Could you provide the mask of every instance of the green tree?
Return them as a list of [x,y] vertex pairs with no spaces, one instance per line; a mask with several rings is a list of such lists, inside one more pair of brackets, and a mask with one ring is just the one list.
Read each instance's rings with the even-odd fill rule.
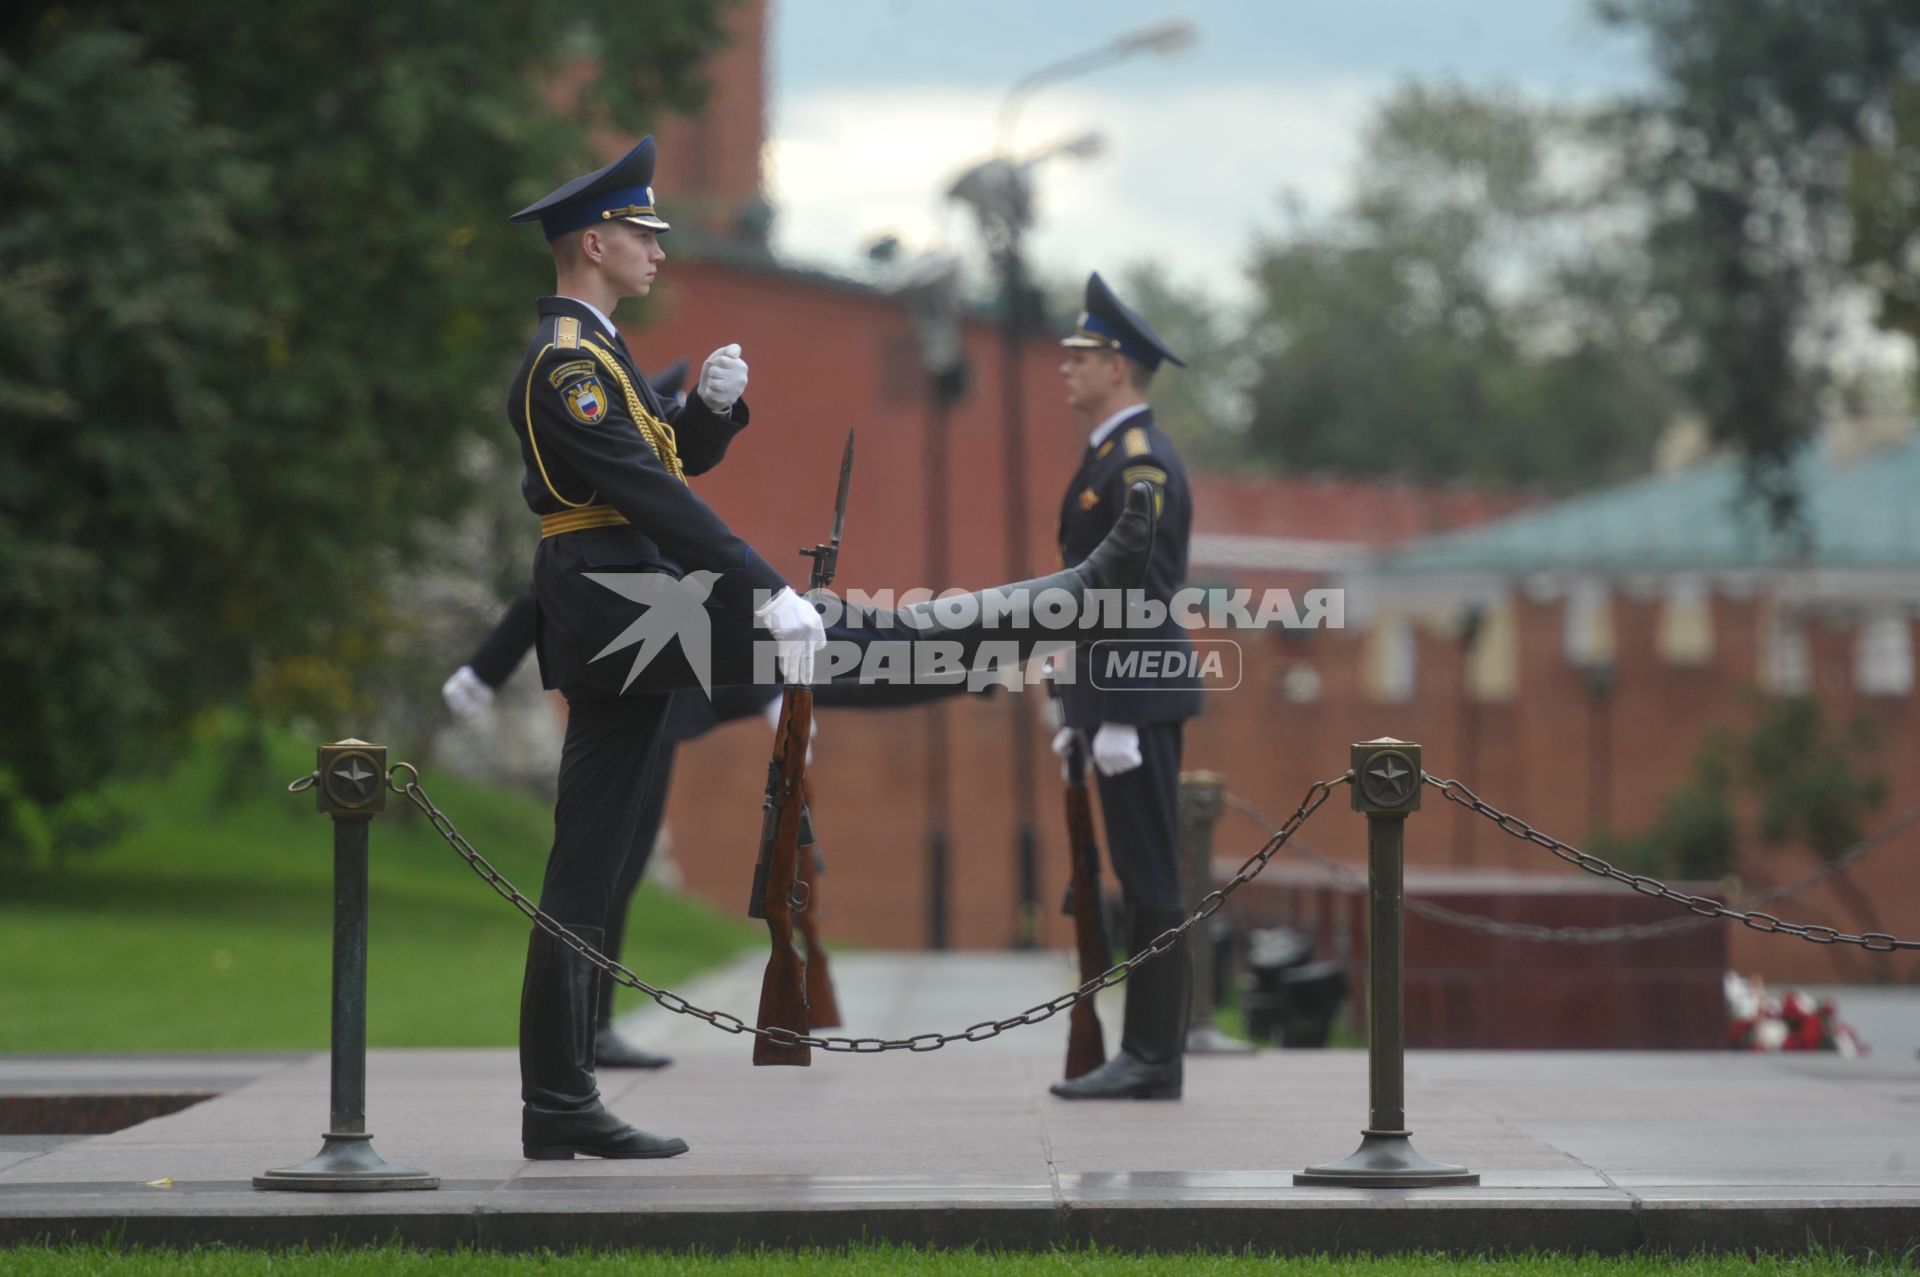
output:
[[200,119],[181,69],[145,60],[134,37],[114,31],[79,31],[59,39],[26,64],[0,58],[0,200],[10,211],[0,235],[0,407],[7,419],[0,456],[0,714],[10,727],[0,751],[0,842],[43,852],[76,833],[59,801],[105,772],[145,756],[159,730],[199,701],[211,673],[201,662],[210,555],[237,536],[208,517],[222,486],[237,479],[222,454],[237,423],[221,385],[221,363],[244,360],[255,312],[214,285],[214,264],[237,243],[232,213],[260,195],[262,173],[234,154],[232,135]]
[[1739,836],[1734,793],[1736,745],[1726,732],[1713,732],[1695,754],[1691,779],[1662,798],[1660,814],[1654,825],[1631,844],[1638,860],[1656,873],[1671,873],[1694,880],[1719,880],[1736,868]]
[[1643,36],[1659,75],[1656,87],[1617,116],[1626,179],[1648,196],[1650,252],[1679,316],[1687,393],[1718,439],[1738,446],[1748,460],[1749,478],[1780,524],[1792,523],[1798,502],[1785,464],[1818,423],[1836,298],[1856,277],[1848,272],[1853,226],[1848,197],[1852,160],[1863,151],[1883,150],[1894,138],[1895,90],[1920,59],[1920,14],[1909,0],[1604,0],[1601,14]]
[[1142,264],[1127,271],[1120,292],[1184,360],[1187,366],[1156,378],[1150,394],[1157,424],[1177,442],[1188,465],[1226,462],[1242,451],[1242,435],[1246,413],[1244,387],[1250,373],[1243,337],[1230,315],[1223,314],[1203,291],[1179,287],[1158,264]]
[[1910,68],[1894,85],[1885,129],[1877,130],[1873,139],[1855,150],[1850,178],[1849,205],[1853,216],[1852,259],[1864,282],[1876,292],[1881,302],[1882,323],[1920,342],[1920,69]]
[[[1578,119],[1546,111],[1512,95],[1412,85],[1388,100],[1366,130],[1352,203],[1327,221],[1298,222],[1260,245],[1252,269],[1258,299],[1248,341],[1257,365],[1247,443],[1256,454],[1290,467],[1572,487],[1638,471],[1674,405],[1659,356],[1660,316],[1648,306],[1632,238],[1620,234],[1604,189],[1576,175],[1595,170]],[[1558,165],[1575,177],[1556,174],[1555,155],[1586,161]]]
[[[1864,725],[1839,726],[1810,698],[1790,698],[1763,702],[1749,727],[1736,733],[1718,729],[1708,735],[1695,755],[1692,778],[1665,796],[1656,823],[1630,843],[1630,849],[1650,873],[1714,879],[1737,870],[1742,827],[1750,828],[1763,846],[1800,845],[1833,869],[1829,882],[1865,933],[1882,931],[1876,908],[1842,861],[1867,835],[1866,822],[1887,797],[1887,781],[1873,768],[1874,738]],[[1884,967],[1874,963],[1872,979],[1888,980]]]
[[[1862,725],[1841,729],[1828,720],[1816,701],[1795,697],[1769,707],[1744,742],[1743,759],[1746,777],[1758,806],[1758,835],[1769,845],[1797,842],[1811,849],[1825,864],[1834,865],[1867,835],[1866,820],[1887,796],[1887,780],[1871,768],[1873,738]],[[1883,930],[1871,898],[1841,866],[1830,879],[1837,893],[1868,931]]]
[[0,708],[9,722],[0,761],[0,844],[57,827],[58,805],[108,771],[153,760],[193,714],[220,703],[332,717],[347,708],[406,605],[388,595],[392,571],[471,496],[463,455],[508,442],[498,402],[536,296],[551,279],[537,237],[505,224],[505,214],[587,163],[590,127],[643,131],[662,109],[696,103],[701,56],[721,39],[719,0],[665,0],[638,10],[525,0],[430,1],[372,9],[326,0],[249,7],[203,0],[109,0],[100,4],[14,4],[0,25],[0,402],[9,422],[0,443]]

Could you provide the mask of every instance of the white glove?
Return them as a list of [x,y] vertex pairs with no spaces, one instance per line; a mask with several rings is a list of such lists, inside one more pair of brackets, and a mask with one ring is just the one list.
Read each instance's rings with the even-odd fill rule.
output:
[[777,658],[781,675],[786,684],[802,686],[812,684],[815,657],[826,645],[825,628],[818,609],[787,586],[755,612],[755,621],[770,631],[778,644]]
[[741,347],[737,344],[729,344],[718,349],[708,356],[702,367],[697,387],[700,397],[715,413],[726,413],[743,394],[748,384],[748,365],[741,357]]
[[1075,779],[1070,770],[1069,754],[1079,730],[1062,726],[1057,729],[1050,743],[1051,752],[1061,759],[1061,779],[1070,783]]
[[487,709],[494,699],[495,691],[482,680],[470,666],[463,665],[443,684],[442,693],[449,710],[458,718],[465,719],[473,717]]
[[1136,726],[1128,724],[1103,723],[1095,733],[1090,744],[1094,764],[1103,776],[1115,776],[1140,767],[1143,762]]

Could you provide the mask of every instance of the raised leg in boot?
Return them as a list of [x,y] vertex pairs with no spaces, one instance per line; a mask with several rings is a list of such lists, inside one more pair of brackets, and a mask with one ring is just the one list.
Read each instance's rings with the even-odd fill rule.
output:
[[[600,1069],[623,1069],[656,1070],[664,1068],[673,1062],[671,1056],[646,1050],[620,1033],[613,1023],[613,1010],[615,982],[603,972],[596,971],[597,995],[593,1055],[595,1066]],[[603,951],[618,961],[619,947],[614,945]],[[614,933],[609,927],[609,937]]]

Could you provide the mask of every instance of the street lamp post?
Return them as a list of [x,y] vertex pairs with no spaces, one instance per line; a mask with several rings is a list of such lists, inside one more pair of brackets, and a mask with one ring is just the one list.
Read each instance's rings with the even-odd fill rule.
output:
[[[1030,168],[1056,153],[1089,154],[1098,149],[1097,137],[1090,135],[1067,145],[1050,149],[1017,163],[998,156],[963,174],[948,194],[973,206],[994,263],[1000,290],[1002,437],[1006,578],[1019,579],[1032,573],[1028,534],[1024,397],[1021,375],[1021,355],[1037,304],[1027,280],[1022,245],[1024,230],[1032,223]],[[1041,925],[1036,813],[1034,725],[1025,699],[1017,695],[1008,697],[1012,805],[1015,819],[1015,877],[1017,897],[1012,947],[1027,950],[1038,945]]]
[[[938,591],[951,585],[948,549],[948,491],[949,426],[952,407],[965,392],[969,375],[960,332],[957,264],[950,258],[930,254],[908,264],[893,290],[911,314],[917,335],[928,398],[924,438],[926,585]],[[936,702],[925,708],[924,778],[927,815],[927,944],[934,951],[950,947],[950,878],[948,833],[951,813],[950,736],[946,705]]]
[[[1168,57],[1187,48],[1195,39],[1195,27],[1182,19],[1121,35],[1102,45],[1042,67],[1018,79],[1003,98],[996,125],[996,155],[967,171],[953,185],[948,195],[973,207],[995,267],[1001,295],[1001,363],[1003,478],[1007,580],[1030,575],[1034,567],[1029,556],[1024,403],[1021,381],[1021,352],[1039,307],[1027,274],[1022,247],[1024,232],[1032,223],[1031,169],[1056,155],[1086,156],[1097,152],[1101,141],[1093,133],[1049,148],[1016,162],[1012,157],[1019,113],[1040,87],[1097,70],[1146,52]],[[1042,919],[1037,855],[1034,728],[1024,697],[1008,697],[1015,841],[1015,878],[1018,896],[1013,941],[1018,950],[1038,945]]]

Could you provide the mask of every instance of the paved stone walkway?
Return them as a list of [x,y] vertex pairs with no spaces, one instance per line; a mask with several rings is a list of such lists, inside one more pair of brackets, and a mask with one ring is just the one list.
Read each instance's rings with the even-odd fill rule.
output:
[[[438,1192],[295,1194],[253,1191],[251,1176],[316,1153],[328,1105],[325,1055],[0,1060],[0,1093],[219,1092],[216,1098],[105,1136],[0,1136],[0,1243],[70,1235],[172,1244],[406,1241],[497,1246],[833,1244],[859,1238],[1020,1247],[1096,1240],[1117,1246],[1369,1250],[1805,1248],[1810,1242],[1886,1252],[1920,1244],[1920,1064],[1907,1052],[1858,1059],[1673,1053],[1416,1053],[1408,1059],[1408,1118],[1421,1153],[1480,1171],[1480,1188],[1394,1191],[1293,1187],[1294,1170],[1348,1155],[1367,1116],[1365,1053],[1299,1051],[1191,1059],[1182,1103],[1063,1104],[1046,1096],[1065,1045],[1062,1020],[922,1056],[820,1057],[811,1069],[753,1069],[748,1043],[658,1012],[630,1020],[638,1037],[678,1058],[661,1074],[603,1074],[608,1102],[638,1125],[687,1137],[694,1151],[673,1161],[529,1163],[518,1157],[516,1060],[512,1051],[374,1051],[369,1064],[369,1126],[385,1159],[441,1176]],[[1010,1014],[1072,983],[1064,955],[837,955],[846,1033],[898,1036]],[[711,1005],[746,1012],[757,999],[758,965],[749,961],[686,991]],[[1111,1047],[1119,1015],[1105,1007]]]

